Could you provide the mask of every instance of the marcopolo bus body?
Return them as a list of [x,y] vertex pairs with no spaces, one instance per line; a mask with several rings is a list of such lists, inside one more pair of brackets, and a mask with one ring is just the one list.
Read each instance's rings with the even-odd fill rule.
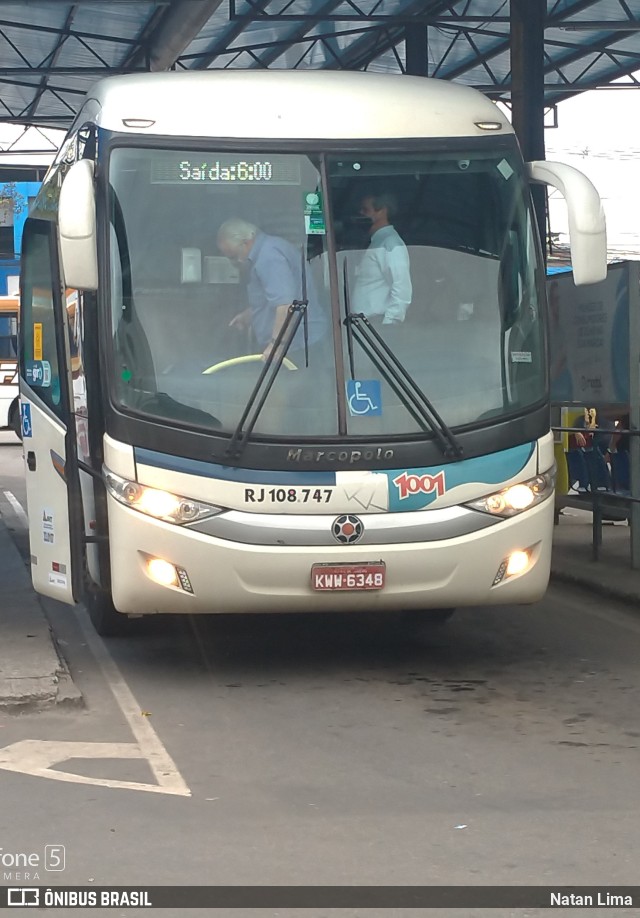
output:
[[112,630],[125,614],[322,610],[445,610],[465,604],[532,602],[542,596],[548,580],[553,512],[554,447],[549,429],[544,270],[530,199],[530,181],[552,183],[567,197],[575,281],[600,281],[606,272],[603,210],[593,186],[572,167],[543,162],[524,164],[511,126],[488,99],[468,88],[428,79],[356,73],[226,72],[128,75],[104,80],[91,89],[35,203],[25,230],[22,271],[21,387],[33,579],[36,590],[69,603],[86,599],[99,630]]

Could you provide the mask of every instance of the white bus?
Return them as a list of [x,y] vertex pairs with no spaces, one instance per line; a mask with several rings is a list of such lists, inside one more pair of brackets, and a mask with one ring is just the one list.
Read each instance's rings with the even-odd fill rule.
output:
[[553,183],[568,199],[575,283],[595,283],[606,275],[604,218],[598,193],[584,176],[566,165],[523,162],[512,128],[494,104],[470,88],[429,79],[364,73],[214,71],[133,75],[105,79],[90,90],[33,207],[25,229],[22,260],[21,388],[33,583],[37,591],[71,604],[84,600],[100,633],[113,633],[129,614],[401,610],[441,619],[457,606],[533,602],[544,594],[549,574],[553,512],[554,458],[549,413],[544,268],[528,183]]
[[19,302],[18,297],[0,296],[0,428],[8,427],[14,430],[17,436],[21,437],[17,354],[18,340]]

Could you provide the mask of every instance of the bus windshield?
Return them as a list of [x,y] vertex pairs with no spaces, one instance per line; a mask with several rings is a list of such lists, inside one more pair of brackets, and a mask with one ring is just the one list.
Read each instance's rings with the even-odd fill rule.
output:
[[[545,396],[546,376],[535,237],[521,161],[516,148],[458,141],[456,149],[384,150],[381,143],[355,154],[199,150],[115,147],[109,159],[110,308],[113,348],[113,391],[117,404],[124,410],[232,436],[253,396],[260,375],[291,307],[301,312],[283,362],[255,418],[253,437],[433,436],[435,427],[453,428],[490,422],[539,404]],[[419,407],[425,397],[442,424],[425,424]]]

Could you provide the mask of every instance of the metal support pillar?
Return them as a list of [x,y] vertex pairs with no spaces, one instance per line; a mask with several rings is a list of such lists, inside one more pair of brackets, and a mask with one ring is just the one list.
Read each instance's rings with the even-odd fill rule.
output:
[[407,75],[428,76],[428,25],[416,22],[407,24],[405,28],[405,43],[406,55],[405,66]]
[[[510,7],[511,24],[510,41],[512,88],[511,97],[513,125],[526,161],[545,159],[544,122],[544,27],[548,0],[511,0]],[[532,191],[541,241],[546,255],[546,189],[541,185],[533,185]]]
[[[628,265],[629,291],[629,430],[640,430],[640,263],[631,260]],[[630,487],[631,497],[636,499],[631,502],[630,524],[631,528],[630,539],[630,562],[633,569],[640,570],[640,501],[640,482],[640,437],[629,436],[630,464]]]

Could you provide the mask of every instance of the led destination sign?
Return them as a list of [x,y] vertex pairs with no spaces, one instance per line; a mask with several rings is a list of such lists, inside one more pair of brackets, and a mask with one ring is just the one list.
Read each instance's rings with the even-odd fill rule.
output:
[[295,157],[262,157],[258,154],[252,154],[233,156],[216,156],[182,155],[178,153],[170,157],[154,158],[152,162],[152,171],[151,182],[159,184],[185,184],[214,185],[241,184],[262,185],[300,185],[300,164]]

